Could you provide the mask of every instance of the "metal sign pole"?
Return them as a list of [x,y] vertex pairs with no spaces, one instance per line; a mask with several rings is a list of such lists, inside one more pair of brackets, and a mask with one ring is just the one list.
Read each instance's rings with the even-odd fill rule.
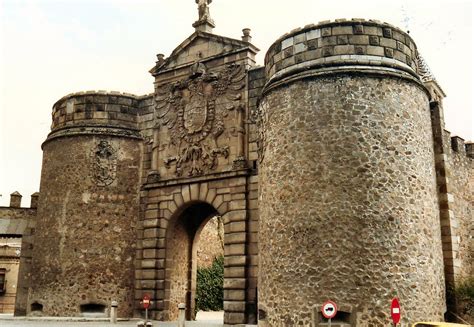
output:
[[329,318],[328,321],[328,327],[331,327],[331,318]]
[[148,320],[148,308],[146,308],[145,311],[145,326],[147,326]]

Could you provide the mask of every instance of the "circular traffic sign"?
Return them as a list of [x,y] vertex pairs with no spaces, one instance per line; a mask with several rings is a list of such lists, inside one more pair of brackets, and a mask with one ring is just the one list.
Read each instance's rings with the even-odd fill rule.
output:
[[147,294],[146,294],[143,296],[142,303],[144,309],[148,309],[150,305],[150,296]]
[[321,310],[322,315],[327,319],[331,319],[336,316],[337,310],[337,306],[335,302],[328,300],[322,305]]
[[399,302],[397,298],[394,298],[391,303],[391,315],[393,322],[395,325],[399,323],[401,316],[401,311]]

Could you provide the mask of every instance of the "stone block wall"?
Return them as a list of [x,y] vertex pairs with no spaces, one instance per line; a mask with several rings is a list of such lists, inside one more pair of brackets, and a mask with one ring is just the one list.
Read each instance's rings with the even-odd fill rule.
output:
[[474,230],[473,220],[474,210],[474,179],[473,175],[474,169],[473,143],[466,144],[460,137],[451,137],[450,133],[444,129],[445,124],[441,100],[435,98],[433,91],[432,93],[431,114],[435,144],[435,153],[442,240],[444,264],[447,292],[447,318],[453,321],[458,321],[458,316],[472,323],[472,315],[467,314],[465,304],[458,301],[455,295],[459,286],[468,278],[473,276],[474,248],[473,240]]
[[258,158],[258,146],[259,134],[257,125],[258,107],[258,102],[265,83],[265,74],[264,67],[257,67],[250,70],[248,74],[248,108],[249,112],[248,117],[248,156],[251,167],[252,174],[248,179],[248,226],[247,235],[248,249],[247,254],[248,258],[247,283],[247,309],[248,323],[256,323],[258,314],[258,302],[257,297],[258,281],[258,277],[259,245],[258,247],[259,233],[258,224],[259,220],[258,199],[258,167],[259,163]]
[[[30,208],[21,207],[22,194],[15,192],[11,194],[10,207],[0,207],[0,239],[5,240],[19,239],[21,246],[17,249],[12,247],[4,248],[4,254],[9,254],[3,257],[4,261],[2,261],[2,254],[0,254],[0,268],[5,268],[9,271],[7,275],[9,291],[7,295],[0,295],[0,302],[5,303],[5,297],[8,297],[8,305],[4,304],[2,309],[0,303],[0,311],[22,315],[26,315],[26,308],[28,289],[28,277],[30,273],[30,262],[32,245],[31,242],[31,236],[34,231],[34,227],[36,222],[37,205],[39,193],[35,193],[31,195]],[[12,253],[18,250],[21,254]],[[11,289],[13,284],[16,289]]]
[[31,287],[31,278],[32,270],[31,266],[34,244],[34,237],[37,217],[33,219],[29,219],[23,234],[22,236],[21,249],[21,254],[19,264],[18,278],[14,314],[16,316],[25,316],[27,313],[29,288]]
[[199,236],[199,239],[197,243],[197,267],[209,267],[213,265],[214,259],[223,256],[224,246],[224,232],[223,228],[222,219],[216,216],[217,217],[212,218],[206,223]]
[[[166,320],[176,318],[178,302],[186,303],[188,308],[194,304],[191,298],[194,285],[191,277],[194,271],[196,259],[193,247],[194,234],[205,224],[206,220],[218,214],[222,216],[224,227],[224,252],[225,260],[224,301],[225,319],[226,323],[245,323],[246,291],[246,271],[247,191],[248,187],[246,174],[232,172],[215,178],[201,178],[184,183],[176,181],[146,186],[146,208],[142,225],[143,229],[138,244],[140,250],[137,257],[136,286],[137,291],[135,295],[137,303],[147,293],[155,300],[151,313],[155,318]],[[173,250],[178,244],[185,247],[177,252]],[[181,271],[187,262],[193,262],[185,269],[190,272]],[[175,240],[179,236],[179,242]]]
[[[225,258],[224,305],[226,323],[244,323],[248,321],[248,306],[255,313],[257,263],[256,222],[248,224],[246,220],[258,218],[256,207],[256,178],[248,176],[251,168],[256,167],[257,154],[255,121],[251,121],[249,103],[256,103],[258,82],[248,80],[247,71],[255,64],[254,57],[257,50],[249,43],[200,32],[196,32],[187,39],[166,59],[160,54],[155,67],[150,71],[155,78],[155,97],[146,99],[145,109],[140,114],[140,130],[145,139],[142,170],[141,217],[138,233],[136,284],[136,308],[144,294],[150,294],[156,301],[152,313],[157,318],[166,320],[175,318],[177,314],[177,303],[187,303],[187,317],[193,317],[196,258],[195,241],[207,219],[203,214],[221,214],[231,212],[231,218],[223,214],[224,228],[224,254]],[[183,222],[188,215],[194,223],[190,226]],[[252,191],[251,200],[247,195],[251,187]],[[252,243],[247,243],[247,236],[251,237]],[[246,211],[252,205],[252,212]]]
[[459,248],[455,267],[458,268],[456,272],[460,280],[474,276],[474,182],[474,161],[473,144],[464,142],[460,137],[455,137],[450,140],[456,145],[451,148],[450,160],[452,161],[453,173],[451,179],[454,199],[453,204],[453,209],[454,217],[458,217],[459,224],[458,228]]
[[[24,208],[26,207],[13,207],[0,207],[0,236],[4,235],[21,236],[25,233],[29,221],[34,220],[36,213],[37,207]],[[36,199],[36,194],[31,199]]]
[[[420,320],[440,320],[445,312],[443,261],[435,174],[433,142],[428,93],[417,75],[413,57],[417,50],[408,35],[386,24],[370,21],[353,20],[309,26],[284,36],[271,47],[266,57],[266,72],[267,82],[260,105],[261,151],[262,162],[259,168],[260,251],[259,308],[262,314],[258,326],[317,325],[324,322],[317,310],[327,298],[334,300],[343,314],[334,318],[335,322],[360,326],[385,325],[390,321],[390,300],[397,295],[404,306],[403,320],[405,324]],[[379,54],[367,54],[373,47],[381,49]]]
[[322,22],[317,25],[308,25],[303,28],[296,29],[284,35],[271,46],[267,52],[265,60],[265,69],[267,77],[271,77],[272,80],[310,68],[352,65],[362,65],[392,67],[410,73],[417,70],[416,58],[417,52],[415,44],[409,35],[394,26],[379,21],[358,19],[348,20],[341,19],[333,22],[328,21]]
[[[453,192],[453,197],[452,208],[454,216],[458,223],[456,237],[458,241],[458,248],[452,247],[455,253],[453,271],[455,275],[455,283],[461,283],[467,279],[474,277],[474,179],[474,156],[466,151],[473,147],[473,143],[465,144],[464,140],[458,137],[451,137],[452,148],[448,157],[451,162],[451,166],[453,170],[450,181]],[[474,317],[470,316],[470,323],[474,323]]]
[[64,129],[64,133],[74,133],[78,127],[84,125],[101,127],[99,126],[115,127],[125,133],[127,129],[137,129],[138,105],[141,98],[131,94],[117,92],[95,91],[89,91],[70,94],[58,100],[53,106],[51,131]]
[[[153,130],[156,123],[154,119],[155,115],[155,106],[153,94],[149,94],[141,99],[138,104],[139,109],[138,124],[141,136],[143,137],[143,150],[141,166],[140,181],[140,185],[147,183],[148,173],[152,170],[152,166],[153,140]],[[142,214],[143,208],[143,204],[141,201],[141,212]]]
[[[44,144],[44,159],[41,189],[43,193],[40,202],[34,242],[31,287],[28,312],[31,313],[31,304],[38,303],[43,306],[42,314],[52,316],[82,316],[81,305],[92,304],[104,305],[107,310],[113,300],[119,301],[118,316],[130,316],[133,311],[133,271],[135,240],[135,227],[138,219],[138,192],[140,147],[134,139],[124,139],[111,136],[107,137],[79,136],[57,139]],[[103,167],[97,167],[98,162],[107,160],[96,156],[100,146],[104,141],[108,145],[107,150],[115,157],[108,162],[102,162]],[[113,175],[104,176],[99,169],[105,169]],[[63,292],[66,288],[71,292]]]
[[116,93],[87,92],[64,97],[54,105],[52,131],[43,145],[43,166],[41,180],[42,195],[39,202],[31,269],[30,290],[28,301],[27,313],[37,315],[60,316],[78,316],[92,313],[106,315],[111,301],[119,301],[118,316],[131,316],[133,312],[133,280],[136,233],[134,228],[138,222],[139,204],[139,189],[142,143],[138,128],[138,97]]

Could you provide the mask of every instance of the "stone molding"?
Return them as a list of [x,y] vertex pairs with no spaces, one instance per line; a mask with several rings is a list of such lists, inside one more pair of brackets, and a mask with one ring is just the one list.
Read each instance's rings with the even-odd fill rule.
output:
[[142,188],[146,190],[149,189],[166,187],[185,184],[205,182],[209,182],[217,180],[223,180],[238,177],[250,176],[250,172],[247,168],[246,170],[231,171],[225,172],[219,172],[192,178],[183,178],[171,179],[145,184]]
[[42,150],[46,144],[55,139],[64,137],[81,136],[91,135],[112,136],[126,138],[139,139],[143,139],[138,129],[132,129],[116,127],[104,125],[75,125],[77,126],[66,127],[56,130],[50,133],[47,138],[42,145]]
[[343,66],[325,67],[322,65],[317,69],[311,69],[301,66],[284,72],[285,74],[278,75],[279,79],[275,78],[266,83],[261,95],[264,95],[270,91],[280,86],[302,79],[319,77],[323,77],[328,75],[343,74],[349,74],[354,76],[363,74],[368,75],[377,76],[381,78],[384,77],[402,78],[413,82],[419,86],[425,93],[429,94],[429,93],[425,86],[414,76],[402,70],[388,67],[369,66],[365,65]]

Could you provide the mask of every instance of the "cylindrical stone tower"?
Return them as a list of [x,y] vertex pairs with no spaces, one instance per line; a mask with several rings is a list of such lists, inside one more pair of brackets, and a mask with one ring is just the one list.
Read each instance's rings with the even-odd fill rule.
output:
[[52,316],[71,316],[106,315],[112,301],[118,301],[118,317],[132,316],[134,268],[137,216],[139,204],[139,169],[142,143],[137,124],[137,100],[135,96],[116,93],[88,92],[73,94],[60,99],[53,107],[53,119],[52,130],[43,146],[43,163],[33,257],[31,287],[28,299],[28,314]]
[[259,174],[260,195],[259,326],[314,326],[323,322],[319,307],[329,298],[337,303],[339,312],[332,322],[342,322],[355,326],[391,326],[390,304],[393,297],[399,297],[404,324],[415,320],[442,320],[445,309],[443,266],[429,102],[427,93],[417,74],[416,45],[408,34],[390,25],[376,21],[354,20],[337,20],[295,30],[276,41],[267,52],[265,63],[267,82],[260,105],[261,163]]

